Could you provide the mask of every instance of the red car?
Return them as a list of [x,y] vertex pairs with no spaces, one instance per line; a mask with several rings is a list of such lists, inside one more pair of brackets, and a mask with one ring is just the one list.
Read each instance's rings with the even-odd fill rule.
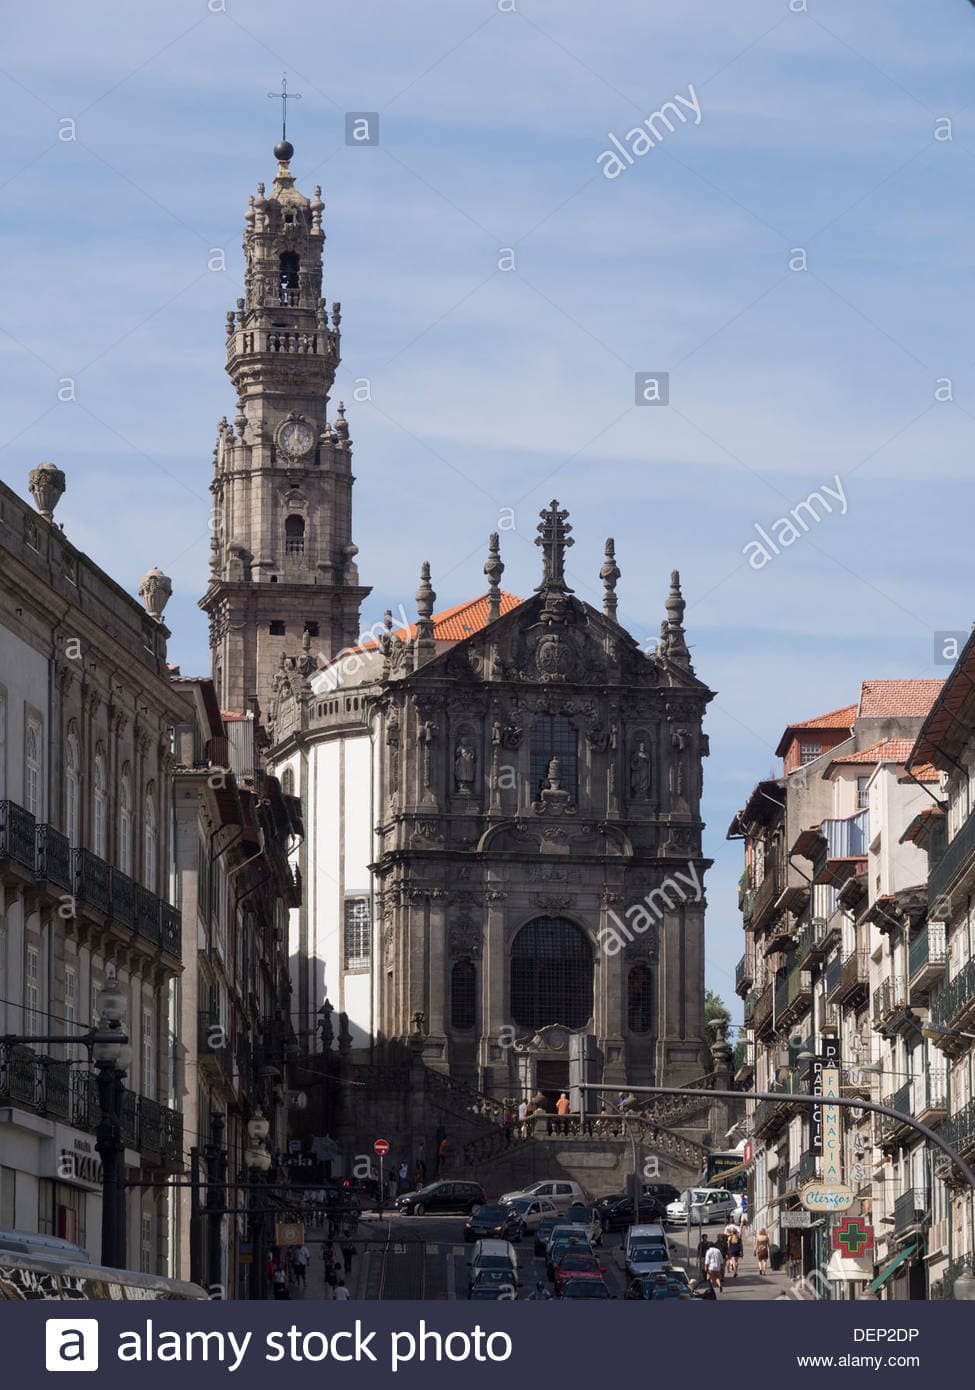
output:
[[583,1277],[592,1277],[601,1278],[605,1271],[594,1254],[585,1251],[575,1252],[569,1251],[562,1258],[554,1271],[555,1292],[558,1297],[562,1294],[567,1280]]

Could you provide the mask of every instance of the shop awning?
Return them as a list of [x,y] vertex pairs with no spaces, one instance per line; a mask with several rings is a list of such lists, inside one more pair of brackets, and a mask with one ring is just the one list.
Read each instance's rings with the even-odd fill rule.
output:
[[917,1249],[917,1243],[912,1243],[899,1252],[881,1271],[872,1282],[870,1286],[871,1292],[877,1292],[905,1261],[911,1258]]
[[848,1256],[839,1250],[834,1250],[828,1262],[826,1276],[830,1281],[861,1282],[867,1282],[871,1277],[873,1270],[873,1260],[868,1256],[854,1257]]

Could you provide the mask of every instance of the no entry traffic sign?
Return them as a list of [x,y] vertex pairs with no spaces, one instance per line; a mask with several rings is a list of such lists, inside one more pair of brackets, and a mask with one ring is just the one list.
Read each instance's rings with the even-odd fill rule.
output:
[[375,1139],[374,1146],[374,1153],[381,1157],[385,1156],[390,1151],[390,1143],[384,1138]]

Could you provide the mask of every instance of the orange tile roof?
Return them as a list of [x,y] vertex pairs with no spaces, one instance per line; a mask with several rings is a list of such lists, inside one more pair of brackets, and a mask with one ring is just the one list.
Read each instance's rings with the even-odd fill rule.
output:
[[940,773],[931,763],[917,765],[910,777],[899,779],[903,781],[910,781],[912,780],[924,783],[937,783],[940,779]]
[[862,683],[858,713],[860,717],[896,717],[927,716],[943,685],[943,680],[939,678],[906,679],[866,680]]
[[810,729],[817,728],[850,730],[858,711],[858,705],[852,704],[807,720],[795,722],[787,726],[788,729]]
[[[432,615],[435,641],[457,642],[487,627],[488,595],[484,594]],[[524,602],[519,596],[502,591],[500,607],[502,617]],[[395,635],[405,643],[416,636],[416,622],[394,629]],[[371,639],[353,650],[369,651],[378,649],[378,641]]]
[[861,750],[837,757],[831,762],[830,766],[850,764],[877,764],[885,762],[906,763],[914,744],[914,739],[906,739],[888,738]]

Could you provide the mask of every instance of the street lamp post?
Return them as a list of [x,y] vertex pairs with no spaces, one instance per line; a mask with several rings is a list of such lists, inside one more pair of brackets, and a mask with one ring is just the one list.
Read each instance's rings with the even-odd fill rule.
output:
[[[250,1296],[254,1301],[266,1298],[266,1275],[263,1251],[263,1215],[260,1193],[252,1190],[248,1199],[252,1260],[250,1275]],[[250,1178],[258,1182],[271,1168],[271,1156],[266,1146],[270,1125],[259,1108],[247,1124],[248,1147],[244,1155],[244,1161]]]
[[124,1177],[124,1141],[121,1122],[121,1106],[125,1074],[131,1062],[131,1049],[127,1043],[122,1025],[126,996],[113,977],[96,996],[96,1009],[100,1017],[101,1029],[92,1046],[92,1055],[96,1067],[100,1117],[96,1132],[96,1149],[101,1159],[103,1172],[102,1195],[102,1262],[107,1268],[126,1268],[126,1223]]

